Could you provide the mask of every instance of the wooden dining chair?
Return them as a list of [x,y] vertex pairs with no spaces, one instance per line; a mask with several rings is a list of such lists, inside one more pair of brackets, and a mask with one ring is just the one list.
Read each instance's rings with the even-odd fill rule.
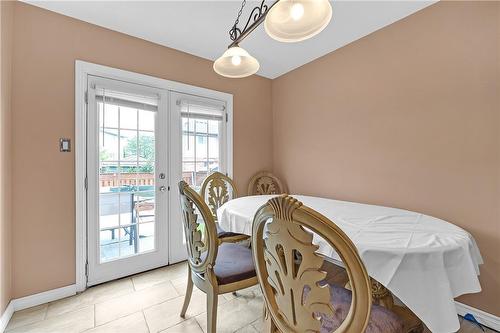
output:
[[[257,274],[266,305],[265,332],[299,332],[394,333],[404,332],[402,320],[390,311],[378,305],[372,305],[371,286],[370,279],[353,243],[334,223],[314,210],[304,206],[291,196],[284,195],[271,199],[257,211],[253,223],[252,246]],[[349,291],[342,286],[328,283],[327,274],[323,269],[324,257],[317,253],[318,246],[313,244],[313,233],[323,237],[337,252],[345,265],[352,289]]]
[[287,192],[286,188],[283,184],[278,177],[271,173],[266,171],[261,171],[254,175],[251,179],[248,186],[248,195],[259,195],[282,194]]
[[227,242],[240,242],[251,238],[247,235],[225,231],[220,226],[217,220],[217,210],[225,203],[232,199],[237,198],[238,194],[236,186],[231,178],[220,172],[214,172],[207,176],[204,180],[201,187],[200,194],[201,196],[208,206],[213,217],[216,223],[218,237]]
[[188,255],[188,283],[184,302],[181,312],[181,317],[185,317],[189,304],[194,285],[207,294],[207,325],[208,333],[216,333],[218,295],[236,291],[258,284],[251,251],[247,246],[219,241],[214,218],[209,208],[198,193],[182,180],[179,184],[183,222]]

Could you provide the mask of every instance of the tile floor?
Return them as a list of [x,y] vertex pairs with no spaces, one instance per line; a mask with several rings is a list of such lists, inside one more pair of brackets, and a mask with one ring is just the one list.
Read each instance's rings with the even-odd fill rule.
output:
[[[57,301],[16,312],[7,326],[6,333],[75,333],[80,332],[97,333],[206,333],[206,308],[205,295],[195,288],[185,320],[179,316],[185,292],[187,267],[184,262],[137,275],[90,288],[83,293]],[[237,297],[229,294],[219,296],[218,326],[217,333],[261,333],[262,296],[258,287],[252,287],[240,292]],[[482,332],[480,329],[464,321],[460,333]]]

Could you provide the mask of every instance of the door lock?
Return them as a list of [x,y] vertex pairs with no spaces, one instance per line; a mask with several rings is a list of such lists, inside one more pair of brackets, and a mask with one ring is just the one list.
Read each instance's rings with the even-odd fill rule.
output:
[[165,192],[167,190],[166,186],[160,186],[159,189],[160,192]]

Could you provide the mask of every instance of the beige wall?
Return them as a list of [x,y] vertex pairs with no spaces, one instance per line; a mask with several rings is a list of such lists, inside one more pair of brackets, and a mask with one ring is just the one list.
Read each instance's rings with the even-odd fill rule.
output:
[[229,80],[216,75],[212,69],[212,62],[180,52],[21,3],[16,3],[15,11],[13,82],[13,207],[13,298],[19,297],[75,283],[75,258],[74,154],[64,154],[58,152],[58,137],[74,137],[74,61],[78,59],[226,92],[234,94],[234,176],[238,186],[245,190],[248,180],[255,171],[272,168],[271,129],[271,80],[256,76],[241,80]]
[[0,122],[0,316],[10,301],[11,293],[11,226],[10,203],[11,153],[11,71],[12,59],[13,7],[11,2],[0,1],[0,39],[1,43],[0,48]]
[[[291,192],[317,195],[400,207],[419,211],[451,221],[469,230],[478,241],[486,262],[480,271],[484,293],[459,298],[464,302],[500,316],[497,299],[500,292],[500,263],[497,252],[500,239],[500,166],[499,35],[500,4],[496,3],[439,3],[273,81],[256,76],[242,80],[227,80],[214,74],[209,61],[43,10],[21,3],[15,4],[12,110],[13,223],[12,238],[13,286],[12,297],[18,297],[74,283],[74,154],[60,154],[56,146],[59,137],[74,135],[74,60],[79,59],[235,94],[234,172],[237,183],[243,190],[253,171],[272,168],[288,182]],[[8,261],[2,261],[2,290],[8,290]],[[4,306],[9,294],[2,293],[0,306]],[[2,88],[2,117],[5,113]],[[2,128],[9,123],[2,118]],[[4,29],[2,24],[2,51]]]
[[481,269],[482,293],[461,297],[460,301],[500,316],[499,298],[500,294],[500,155],[499,50],[500,36],[498,26],[500,19],[500,3],[443,2],[439,3],[304,66],[273,81],[274,170],[287,181],[291,192],[315,195],[399,207],[426,213],[452,222],[471,232],[478,242],[485,261]]

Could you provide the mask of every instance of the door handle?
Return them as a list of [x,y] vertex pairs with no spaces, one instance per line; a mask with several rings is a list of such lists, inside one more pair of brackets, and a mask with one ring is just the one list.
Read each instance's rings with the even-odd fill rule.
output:
[[167,190],[166,186],[160,186],[159,189],[160,192],[165,192]]

